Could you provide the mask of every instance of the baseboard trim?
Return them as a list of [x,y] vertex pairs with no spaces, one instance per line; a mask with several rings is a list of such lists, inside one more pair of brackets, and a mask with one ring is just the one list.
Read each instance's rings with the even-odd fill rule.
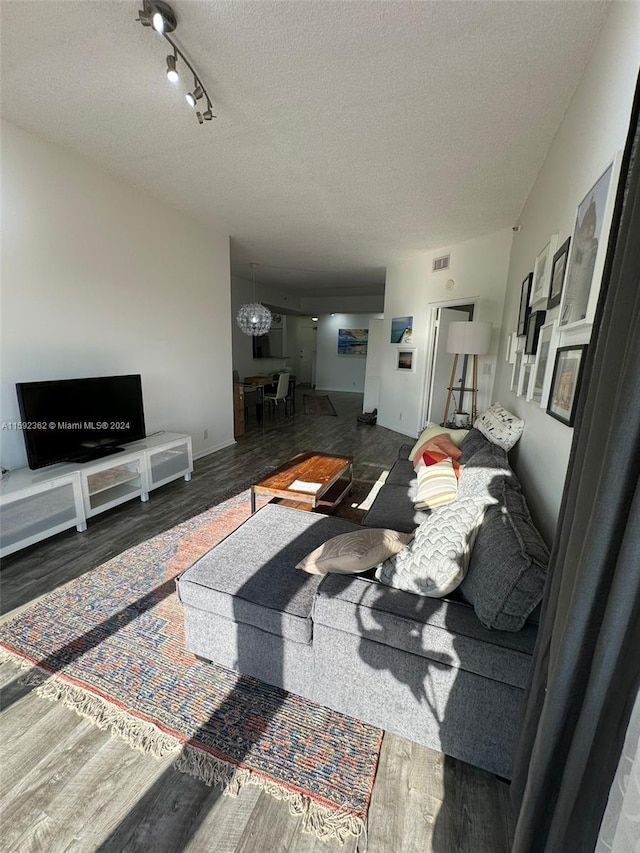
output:
[[212,454],[218,451],[231,446],[237,443],[235,439],[233,439],[221,443],[215,446],[196,452],[194,452],[193,457],[194,461],[204,457]]

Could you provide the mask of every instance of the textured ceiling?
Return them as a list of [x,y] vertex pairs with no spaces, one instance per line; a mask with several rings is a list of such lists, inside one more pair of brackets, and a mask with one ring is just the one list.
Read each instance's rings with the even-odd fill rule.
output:
[[454,242],[510,225],[516,220],[570,100],[606,15],[606,2],[449,2],[359,2],[174,0],[178,23],[175,38],[197,69],[213,100],[217,119],[200,127],[182,97],[191,80],[172,86],[164,75],[167,42],[135,21],[140,3],[123,0],[112,2],[2,0],[2,114],[16,125],[76,152],[232,238],[232,270],[250,279],[249,261],[259,263],[259,280],[304,293],[353,294],[381,290],[385,265]]

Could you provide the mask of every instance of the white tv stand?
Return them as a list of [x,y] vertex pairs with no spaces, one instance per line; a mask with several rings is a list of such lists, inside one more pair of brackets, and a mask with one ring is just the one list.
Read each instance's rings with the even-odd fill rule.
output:
[[126,445],[123,451],[84,464],[62,463],[36,470],[25,468],[10,472],[0,482],[0,556],[4,556],[74,526],[81,532],[87,530],[87,519],[129,500],[139,497],[143,502],[148,500],[150,491],[180,477],[189,482],[193,468],[191,436],[165,432]]

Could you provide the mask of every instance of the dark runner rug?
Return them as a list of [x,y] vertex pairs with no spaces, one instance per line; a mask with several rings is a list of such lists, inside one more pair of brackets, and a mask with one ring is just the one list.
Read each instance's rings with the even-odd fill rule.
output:
[[[60,701],[140,751],[158,756],[176,753],[175,767],[235,795],[244,784],[256,784],[277,798],[288,801],[292,814],[303,815],[303,829],[320,837],[344,838],[363,835],[382,739],[382,731],[267,684],[216,665],[204,664],[183,649],[182,609],[176,598],[174,578],[250,516],[249,493],[245,492],[121,554],[101,566],[54,591],[0,626],[0,657],[17,660],[30,671],[26,678],[41,697]],[[354,483],[354,492],[335,513],[357,517],[356,501],[366,497],[371,484]]]
[[337,413],[328,395],[311,395],[303,394],[304,414],[320,416],[326,415],[331,416],[337,416]]

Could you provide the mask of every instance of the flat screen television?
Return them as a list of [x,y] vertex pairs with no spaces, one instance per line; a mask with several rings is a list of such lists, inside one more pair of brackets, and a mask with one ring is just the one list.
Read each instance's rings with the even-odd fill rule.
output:
[[29,467],[35,469],[63,461],[86,462],[120,451],[121,445],[146,437],[140,374],[116,376],[17,383],[16,387]]

